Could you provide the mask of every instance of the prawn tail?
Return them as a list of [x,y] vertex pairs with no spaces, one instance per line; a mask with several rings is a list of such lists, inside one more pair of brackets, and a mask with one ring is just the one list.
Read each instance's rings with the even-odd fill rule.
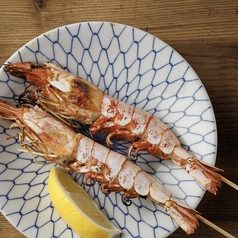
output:
[[163,207],[173,220],[188,234],[192,234],[197,228],[199,224],[199,221],[196,215],[197,213],[196,211],[186,206],[185,204],[178,200],[173,197],[171,192],[166,188],[159,183],[153,180],[149,186],[149,194],[146,196],[157,204]]
[[197,159],[190,154],[184,149],[181,147],[179,148],[175,148],[174,153],[174,155],[172,159],[173,162],[181,167],[186,169],[186,170],[189,174],[191,176],[202,186],[206,189],[213,194],[217,194],[216,193],[218,189],[221,185],[221,176],[216,172],[223,172],[223,170],[212,166],[202,161]]
[[174,198],[170,198],[172,199],[168,201],[166,201],[165,206],[167,212],[178,224],[187,234],[193,234],[198,227],[199,225],[199,221],[196,215],[198,214],[196,211],[191,209],[187,207],[178,200]]

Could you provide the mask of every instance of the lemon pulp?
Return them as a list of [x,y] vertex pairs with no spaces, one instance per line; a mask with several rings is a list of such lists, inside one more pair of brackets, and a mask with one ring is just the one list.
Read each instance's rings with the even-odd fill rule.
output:
[[59,167],[53,167],[50,172],[48,182],[49,195],[55,208],[58,213],[67,224],[79,235],[84,238],[111,238],[122,232],[114,226],[102,212],[94,201],[90,197],[67,173],[63,168]]

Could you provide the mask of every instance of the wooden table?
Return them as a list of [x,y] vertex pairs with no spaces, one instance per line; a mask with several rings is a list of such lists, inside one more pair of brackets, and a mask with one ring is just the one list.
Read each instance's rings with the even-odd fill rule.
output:
[[[131,0],[101,0],[81,1],[73,0],[36,0],[32,1],[26,0],[0,0],[0,64],[4,63],[14,52],[31,39],[53,28],[72,23],[86,21],[111,21],[130,25],[146,31],[165,41],[181,54],[192,66],[200,77],[206,88],[214,107],[218,129],[219,143],[216,166],[225,169],[224,176],[238,184],[238,58],[238,0],[223,1],[219,0],[210,1],[204,0],[161,1],[157,0],[145,0],[141,1]],[[216,196],[206,193],[197,209],[208,219],[232,234],[238,237],[238,192],[224,184]],[[0,237],[18,238],[24,237],[0,214]],[[202,223],[200,227],[192,237],[224,237]],[[169,237],[187,237],[183,230],[179,229]]]

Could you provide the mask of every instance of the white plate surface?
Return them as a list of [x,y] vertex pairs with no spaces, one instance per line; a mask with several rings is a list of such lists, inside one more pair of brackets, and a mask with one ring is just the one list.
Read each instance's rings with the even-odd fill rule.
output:
[[[217,134],[215,118],[211,103],[206,91],[198,76],[187,62],[173,49],[164,42],[145,32],[132,27],[114,23],[102,22],[86,22],[64,26],[50,31],[32,40],[22,47],[8,59],[5,63],[24,62],[29,61],[38,62],[51,61],[95,84],[106,93],[132,105],[150,112],[166,123],[179,138],[185,148],[189,150],[200,159],[214,165],[216,160],[217,140]],[[47,187],[49,170],[53,165],[36,164],[28,154],[16,151],[20,147],[15,139],[6,140],[6,136],[16,133],[16,129],[12,130],[8,129],[11,122],[0,120],[0,147],[1,151],[0,168],[0,209],[4,216],[21,232],[28,237],[57,237],[61,238],[78,237],[57,214],[50,200]],[[121,203],[121,194],[102,195],[98,184],[93,187],[85,189],[111,220],[116,225],[122,230],[121,237],[125,238],[136,237],[166,237],[175,231],[177,226],[166,213],[164,209],[147,200],[140,198],[132,199],[132,206],[126,207]],[[142,152],[136,163],[153,176],[165,186],[172,191],[174,196],[193,208],[197,206],[205,192],[183,169],[179,168],[170,161],[164,161]],[[0,97],[13,102],[24,89],[26,83],[5,73],[2,66],[0,70]],[[117,142],[114,149],[125,154],[128,144]],[[82,183],[82,175],[71,174],[81,185]]]

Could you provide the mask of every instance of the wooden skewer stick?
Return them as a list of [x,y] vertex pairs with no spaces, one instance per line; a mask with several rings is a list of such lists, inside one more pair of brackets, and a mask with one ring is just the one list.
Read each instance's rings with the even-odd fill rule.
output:
[[223,235],[228,238],[235,238],[235,237],[221,228],[216,225],[205,218],[198,214],[196,215],[198,219],[204,223],[217,231]]
[[237,185],[231,181],[220,175],[222,181],[230,186],[238,191],[238,185]]

